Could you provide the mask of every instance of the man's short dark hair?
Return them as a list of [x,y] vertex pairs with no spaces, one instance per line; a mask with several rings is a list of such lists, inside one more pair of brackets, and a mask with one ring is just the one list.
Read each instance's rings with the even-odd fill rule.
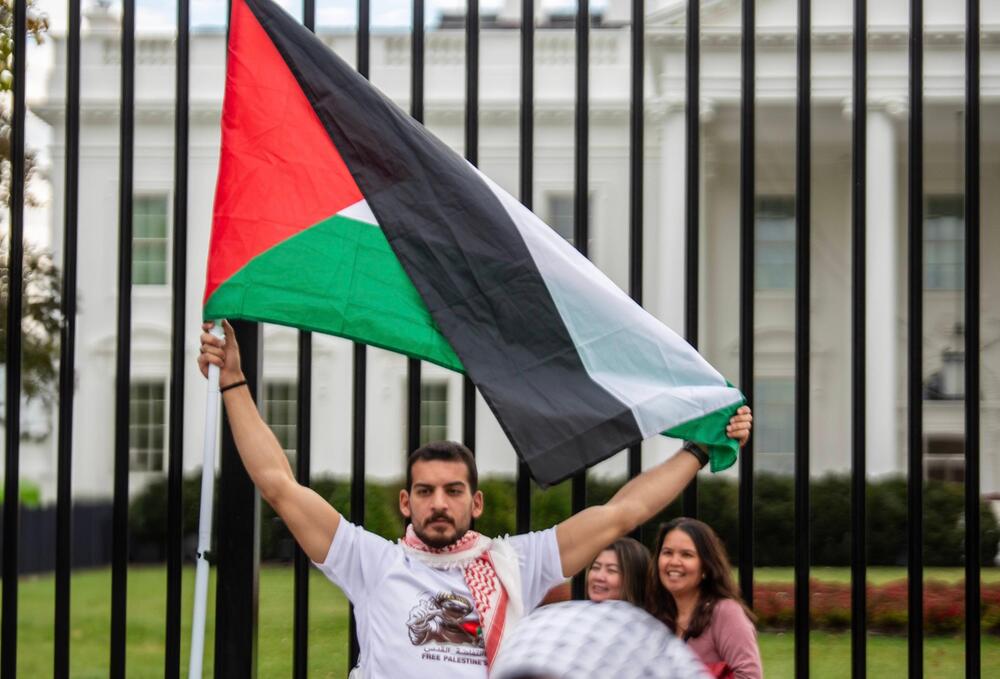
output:
[[452,441],[435,441],[426,444],[410,454],[407,464],[407,470],[406,487],[408,491],[412,490],[412,469],[414,464],[419,461],[453,461],[465,463],[467,469],[468,481],[472,494],[478,490],[478,472],[475,458],[470,449],[460,443]]

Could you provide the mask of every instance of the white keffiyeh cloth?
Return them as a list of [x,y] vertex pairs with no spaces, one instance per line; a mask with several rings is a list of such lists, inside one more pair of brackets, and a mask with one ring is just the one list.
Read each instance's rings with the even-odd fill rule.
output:
[[706,668],[684,642],[671,634],[666,626],[645,611],[624,601],[574,601],[543,606],[525,617],[507,639],[490,672],[491,679],[509,679],[526,676],[543,676],[555,679],[711,679]]

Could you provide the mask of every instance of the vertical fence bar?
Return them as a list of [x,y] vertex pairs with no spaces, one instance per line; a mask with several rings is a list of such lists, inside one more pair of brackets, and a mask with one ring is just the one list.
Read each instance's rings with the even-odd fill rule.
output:
[[[351,522],[357,525],[363,525],[365,520],[365,455],[366,439],[365,435],[366,413],[366,346],[356,342],[353,346],[353,396],[351,484]],[[358,0],[357,57],[357,70],[363,77],[368,78],[370,73],[370,0]],[[353,668],[357,663],[360,651],[357,634],[357,623],[352,604],[350,608],[349,625],[349,665]]]
[[[465,157],[473,165],[478,166],[479,143],[479,0],[467,0],[466,27],[466,95],[465,118]],[[476,449],[476,389],[471,379],[466,374],[463,378],[463,441],[474,453]]]
[[470,377],[465,375],[462,382],[463,386],[462,396],[463,402],[463,417],[462,436],[463,442],[475,455],[476,445],[476,391],[475,386]]
[[[218,502],[216,590],[215,655],[215,677],[255,677],[257,669],[257,639],[259,564],[259,532],[260,496],[240,458],[228,420],[223,409]],[[241,352],[241,364],[251,395],[259,410],[261,402],[262,362],[263,348],[261,324],[245,321],[232,321],[232,327]]]
[[[686,67],[686,168],[685,176],[686,190],[685,208],[686,230],[685,247],[686,251],[685,272],[685,337],[694,348],[698,347],[699,295],[699,249],[700,121],[699,117],[700,101],[700,0],[688,0],[687,12]],[[698,500],[697,476],[690,481],[683,495],[683,512],[685,516],[696,517]]]
[[866,335],[866,306],[867,284],[865,272],[867,227],[866,219],[867,107],[867,0],[854,0],[852,163],[852,413],[851,547],[851,679],[865,679],[867,670],[866,577],[867,548],[866,477]]
[[965,674],[967,679],[978,679],[980,675],[981,648],[980,520],[979,507],[980,485],[980,178],[980,29],[979,0],[967,0],[966,29],[966,96],[965,165],[965,215],[966,227],[965,260],[965,425],[966,436],[965,461]]
[[[519,200],[529,209],[533,208],[534,110],[534,17],[535,9],[534,0],[522,0],[521,19],[520,127],[519,132]],[[526,464],[518,457],[516,488],[516,528],[518,533],[526,533],[530,528],[531,500],[531,486],[530,475]]]
[[164,676],[168,679],[180,676],[183,543],[183,467],[185,343],[187,331],[185,319],[187,262],[187,241],[189,117],[189,0],[178,0],[177,11],[174,180],[172,278],[172,322],[168,452],[167,565],[166,627]]
[[[631,13],[631,78],[630,133],[629,232],[629,290],[631,298],[641,305],[643,297],[643,250],[644,126],[644,36],[645,32],[644,17],[645,5],[644,0],[632,0]],[[642,448],[640,443],[630,447],[628,453],[628,477],[633,478],[641,472],[642,462]]]
[[[752,406],[754,395],[754,371],[755,201],[755,0],[743,0],[742,9],[741,79],[740,152],[740,338],[740,388]],[[741,593],[748,606],[753,607],[754,468],[753,459],[753,437],[742,449],[739,464],[739,533],[738,550],[739,576]]]
[[[412,117],[419,122],[424,122],[424,83],[425,7],[424,0],[413,0],[412,10],[413,22],[411,36],[411,75],[410,112]],[[407,453],[414,451],[420,446],[421,389],[421,361],[409,357],[407,364]]]
[[[297,371],[296,450],[296,478],[300,484],[310,486],[311,468],[311,403],[312,381],[312,332],[298,331]],[[309,612],[309,586],[310,560],[296,542],[294,560],[293,673],[294,679],[304,679],[308,676]],[[315,0],[303,0],[303,25],[315,33]]]
[[[589,145],[589,31],[590,20],[589,0],[579,0],[576,18],[576,88],[575,143],[574,226],[574,245],[584,257],[589,257],[589,179],[588,175]],[[582,471],[571,479],[571,510],[574,515],[586,507],[586,471]],[[584,599],[585,589],[584,573],[579,573],[572,580],[573,599]]]
[[357,50],[357,69],[360,74],[367,79],[370,75],[370,0],[358,0],[358,5]]
[[407,447],[407,455],[420,447],[421,390],[422,385],[421,370],[421,363],[418,359],[408,358],[407,363],[407,426],[406,433]]
[[[309,485],[311,472],[311,403],[312,381],[312,332],[298,331],[298,363],[296,441],[296,478],[300,484]],[[305,679],[308,673],[308,655],[309,585],[310,561],[300,546],[296,543],[294,563],[294,610],[293,633],[293,676],[297,679]],[[313,6],[313,0],[307,0],[307,6]]]
[[315,22],[315,0],[303,0],[303,25],[314,33],[316,29]]
[[797,150],[796,179],[796,260],[795,315],[796,319],[795,386],[796,419],[795,432],[795,633],[795,677],[807,679],[810,671],[809,654],[809,633],[810,613],[809,590],[810,528],[810,457],[809,434],[810,398],[810,301],[811,183],[811,0],[800,0],[797,47],[798,55],[796,138]]
[[578,9],[576,17],[576,95],[575,122],[575,150],[574,219],[574,244],[578,251],[589,258],[589,178],[588,174],[589,144],[589,0],[578,0]]
[[910,99],[908,216],[909,278],[908,295],[909,317],[908,350],[908,512],[908,665],[910,679],[920,679],[923,675],[923,464],[922,417],[923,385],[922,381],[923,301],[923,52],[923,0],[910,0],[910,62],[909,95]]
[[[352,476],[351,495],[351,522],[361,526],[365,521],[365,476],[366,472],[365,457],[366,438],[365,434],[366,414],[366,349],[364,344],[357,343],[353,345],[354,356],[353,395],[352,458],[351,471]],[[349,624],[349,661],[351,668],[357,663],[360,651],[357,635],[357,624],[352,604],[351,606]]]
[[413,0],[413,20],[411,44],[411,116],[419,122],[423,123],[424,119],[425,49],[425,0]]
[[7,271],[9,276],[6,327],[6,373],[4,510],[3,514],[2,619],[0,626],[0,675],[5,679],[16,677],[17,671],[18,574],[19,542],[19,467],[20,447],[21,330],[23,275],[23,245],[25,178],[26,63],[27,17],[27,4],[25,0],[15,0],[12,27],[14,69],[12,125],[10,140],[11,173],[10,222]]
[[60,335],[60,359],[57,458],[56,554],[53,676],[57,679],[69,678],[72,545],[72,472],[76,321],[78,219],[79,211],[79,119],[80,97],[80,45],[81,11],[80,0],[68,0],[67,57],[65,184],[61,308],[63,322]]
[[417,359],[410,358],[407,362],[407,425],[406,434],[407,446],[407,455],[420,447],[421,390],[422,386],[421,369],[421,362]]
[[130,396],[131,308],[133,216],[134,84],[135,58],[135,0],[123,0],[121,48],[120,166],[119,187],[119,225],[118,292],[116,356],[113,519],[110,666],[110,676],[114,678],[125,677],[127,596],[128,539],[129,405]]

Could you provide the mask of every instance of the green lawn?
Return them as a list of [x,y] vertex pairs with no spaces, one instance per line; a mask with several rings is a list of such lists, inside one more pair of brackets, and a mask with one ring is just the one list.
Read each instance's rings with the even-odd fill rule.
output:
[[[908,570],[904,567],[871,566],[867,570],[867,582],[878,585],[897,580],[906,580]],[[849,567],[812,567],[809,577],[822,581],[849,584],[851,580],[851,572]],[[754,570],[755,580],[762,582],[793,582],[795,570],[791,567],[763,567]],[[964,580],[964,568],[947,568],[927,567],[923,571],[925,581],[935,580],[950,583],[956,583]],[[1000,583],[1000,567],[981,569],[981,583]]]
[[[71,674],[76,679],[107,677],[110,612],[110,569],[75,573],[72,583]],[[135,567],[129,571],[127,673],[130,678],[162,677],[164,657],[165,568],[161,567]],[[258,657],[258,676],[265,678],[291,676],[293,578],[290,567],[265,567],[261,569]],[[347,606],[344,597],[317,572],[312,572],[310,595],[310,676],[344,678],[347,672]],[[22,578],[19,590],[18,675],[38,679],[52,676],[52,632],[55,584],[51,576]],[[814,632],[811,639],[813,677],[844,677],[851,649],[849,635]],[[925,649],[926,675],[948,677],[962,675],[964,643],[960,638],[927,638]],[[906,671],[906,640],[898,637],[872,636],[869,640],[869,671],[872,676],[900,675]],[[792,677],[793,638],[790,633],[762,633],[760,639],[768,679]],[[182,669],[186,673],[190,635],[190,615],[194,570],[188,567],[184,574]],[[1000,637],[983,637],[982,644],[983,667],[1000,667]],[[869,579],[878,582],[900,578],[905,569],[869,569]],[[849,569],[814,569],[813,576],[849,582]],[[790,580],[791,569],[762,569],[757,573],[761,580]],[[928,568],[926,578],[961,580],[961,570],[936,571]],[[205,676],[211,676],[213,624],[209,618]],[[1000,581],[995,569],[984,573],[984,581]],[[214,602],[214,587],[209,602]]]

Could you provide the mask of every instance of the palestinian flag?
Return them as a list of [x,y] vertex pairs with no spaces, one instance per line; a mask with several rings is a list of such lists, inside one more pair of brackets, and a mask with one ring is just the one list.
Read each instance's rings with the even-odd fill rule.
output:
[[714,471],[734,463],[736,444],[725,437],[725,424],[744,398],[691,347],[640,307],[542,221],[401,110],[271,0],[233,0],[220,160],[204,305],[204,318],[238,318],[281,324],[345,337],[468,373],[539,484],[552,484],[660,432],[708,444]]

